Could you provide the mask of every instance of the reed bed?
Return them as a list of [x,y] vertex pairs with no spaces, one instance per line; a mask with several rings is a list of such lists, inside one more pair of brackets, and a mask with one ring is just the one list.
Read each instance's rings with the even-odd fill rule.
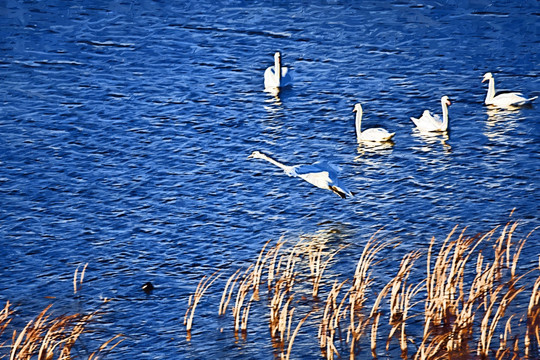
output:
[[[248,317],[252,306],[268,308],[268,316],[259,317],[254,321],[268,323],[269,335],[280,359],[290,359],[296,336],[305,331],[307,339],[314,338],[313,329],[317,329],[316,334],[322,356],[327,359],[365,357],[369,352],[374,359],[381,355],[398,354],[404,359],[475,358],[484,359],[539,358],[540,328],[540,264],[527,264],[529,271],[519,274],[519,259],[527,240],[534,232],[519,240],[513,238],[519,222],[510,222],[483,234],[466,236],[467,228],[459,232],[454,227],[440,245],[433,237],[426,249],[405,253],[390,280],[384,280],[374,275],[379,272],[388,274],[388,257],[399,244],[391,241],[380,241],[374,236],[364,247],[350,277],[332,269],[344,247],[333,249],[324,241],[315,237],[292,244],[281,240],[274,244],[266,243],[255,261],[244,270],[238,269],[230,276],[223,289],[217,315],[225,316],[230,309],[232,317],[232,329],[248,337]],[[196,292],[201,296],[210,283],[210,278],[202,280]],[[529,306],[524,314],[517,312],[525,306],[516,306],[516,298]],[[385,347],[378,346],[380,342],[386,343]],[[261,291],[264,282],[268,287]]]
[[[98,315],[97,311],[86,314],[78,313],[70,315],[55,315],[50,311],[54,304],[50,304],[34,318],[28,321],[22,330],[15,329],[11,331],[11,340],[7,340],[0,344],[0,359],[8,358],[12,360],[25,360],[36,359],[51,360],[55,359],[66,360],[77,358],[71,352],[79,352],[77,345],[82,335],[89,332],[88,326]],[[0,334],[4,339],[10,328],[11,323],[16,313],[11,304],[8,300],[0,313]],[[95,351],[88,356],[88,360],[100,359],[123,341],[123,334],[118,334],[104,343]],[[73,283],[75,295],[80,290],[84,279],[84,273],[88,264],[85,264],[81,272],[75,271]]]

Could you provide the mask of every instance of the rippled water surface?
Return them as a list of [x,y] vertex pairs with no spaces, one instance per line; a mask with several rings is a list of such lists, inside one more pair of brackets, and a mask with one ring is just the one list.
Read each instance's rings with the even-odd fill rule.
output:
[[[482,0],[429,2],[401,1],[351,2],[347,1],[160,1],[122,2],[6,1],[0,3],[0,244],[2,249],[0,299],[13,301],[23,312],[34,314],[54,300],[59,311],[95,310],[102,298],[115,299],[100,308],[106,311],[96,328],[104,339],[120,332],[128,335],[113,358],[151,359],[190,358],[271,358],[273,353],[266,324],[255,322],[246,342],[233,338],[229,318],[216,319],[218,296],[209,296],[198,311],[192,341],[187,341],[183,321],[188,298],[201,278],[219,268],[229,271],[252,261],[267,240],[283,237],[294,243],[302,235],[331,234],[335,246],[350,244],[341,273],[350,272],[365,243],[378,229],[382,238],[402,241],[393,261],[412,249],[426,250],[432,235],[440,242],[456,224],[473,234],[507,222],[512,208],[522,236],[539,225],[540,103],[514,111],[491,111],[482,104],[488,85],[480,83],[484,72],[493,71],[498,88],[523,91],[528,96],[540,95],[540,4],[535,1],[516,1],[511,5]],[[246,159],[253,150],[261,150],[290,165],[326,160],[342,167],[341,178],[357,196],[346,200],[286,174],[266,161]],[[450,133],[428,137],[415,130],[409,116],[419,116],[425,108],[440,114],[440,96],[450,96]],[[377,147],[356,144],[352,107],[357,102],[363,103],[365,127],[380,126],[396,133],[393,144]],[[277,50],[282,51],[284,64],[294,71],[294,86],[275,96],[263,91],[263,74]],[[299,358],[319,358],[316,339],[299,338],[292,353]],[[80,297],[72,298],[72,275],[78,265],[89,263]],[[529,239],[521,263],[537,264],[540,245],[537,234]],[[139,287],[150,280],[157,288],[148,296]]]

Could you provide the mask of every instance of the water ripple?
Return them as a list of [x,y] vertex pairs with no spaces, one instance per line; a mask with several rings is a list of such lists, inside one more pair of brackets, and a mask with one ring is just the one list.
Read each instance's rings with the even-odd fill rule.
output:
[[[0,240],[5,256],[0,272],[6,281],[0,287],[1,299],[14,302],[31,315],[51,301],[45,296],[55,295],[59,311],[73,308],[71,277],[76,266],[89,262],[83,295],[87,305],[98,304],[100,298],[111,298],[100,330],[111,333],[129,333],[129,338],[119,350],[125,358],[217,357],[266,358],[273,356],[264,326],[253,330],[248,342],[235,343],[227,324],[214,324],[215,298],[202,306],[192,342],[186,342],[182,319],[188,299],[201,277],[219,268],[231,270],[251,261],[266,241],[284,236],[291,242],[303,236],[327,236],[335,246],[351,244],[345,261],[355,262],[365,242],[383,226],[382,235],[402,241],[402,246],[388,256],[395,260],[411,249],[425,250],[432,235],[441,241],[456,223],[478,232],[506,222],[511,209],[516,208],[513,217],[522,220],[524,234],[538,225],[539,105],[517,111],[491,111],[482,105],[486,88],[481,82],[482,73],[492,70],[501,86],[537,96],[537,5],[533,2],[504,5],[475,3],[449,7],[403,2],[354,4],[349,2],[253,2],[115,3],[99,2],[93,6],[55,2],[42,3],[7,2],[1,22],[0,71],[3,87],[0,115]],[[327,160],[343,167],[342,178],[358,196],[346,201],[287,174],[268,163],[246,158],[254,150],[266,151],[289,165]],[[427,136],[415,130],[409,118],[429,109],[439,114],[441,95],[451,96],[450,133]],[[396,133],[393,143],[374,146],[356,144],[352,108],[357,101],[365,104],[365,127],[382,126]],[[262,75],[276,50],[282,51],[284,64],[294,72],[295,85],[276,96],[263,91]],[[294,350],[318,358],[315,344],[299,341]],[[139,286],[150,279],[157,287],[152,296],[145,297]],[[534,260],[539,241],[530,239],[533,250],[523,255],[525,264]],[[209,338],[203,329],[225,328]],[[393,269],[385,269],[380,277],[391,276]]]

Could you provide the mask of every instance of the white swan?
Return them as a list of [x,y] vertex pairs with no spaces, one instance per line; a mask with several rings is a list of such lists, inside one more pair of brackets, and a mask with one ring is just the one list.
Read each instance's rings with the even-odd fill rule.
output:
[[525,98],[522,93],[518,92],[502,92],[496,95],[495,86],[495,82],[492,74],[489,72],[484,74],[482,82],[489,80],[488,91],[485,100],[485,105],[493,105],[500,108],[506,108],[517,107],[525,104],[537,98],[537,96],[530,98]]
[[332,165],[325,162],[317,162],[311,165],[301,165],[289,166],[279,162],[264,154],[258,151],[254,151],[248,158],[254,158],[266,160],[282,169],[287,175],[299,177],[313,185],[320,188],[331,190],[342,198],[353,197],[353,193],[348,190],[338,178],[339,169],[336,168]]
[[355,129],[356,127],[357,142],[361,143],[364,141],[376,142],[380,142],[389,141],[396,133],[391,133],[386,130],[382,128],[370,128],[363,131],[361,129],[361,124],[363,113],[362,107],[360,103],[357,103],[354,107],[353,112],[356,112]]
[[274,66],[268,67],[264,74],[264,81],[265,89],[271,89],[280,88],[292,85],[292,76],[287,67],[282,67],[281,60],[281,54],[277,51],[274,56],[274,60],[275,62]]
[[443,118],[442,121],[438,114],[431,115],[429,110],[425,110],[420,118],[416,118],[412,117],[410,118],[420,131],[447,131],[448,127],[448,106],[452,104],[446,95],[441,98],[441,102]]

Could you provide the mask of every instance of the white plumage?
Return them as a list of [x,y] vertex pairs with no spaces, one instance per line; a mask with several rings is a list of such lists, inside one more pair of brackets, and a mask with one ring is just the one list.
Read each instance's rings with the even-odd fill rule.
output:
[[331,190],[342,198],[353,197],[353,193],[348,190],[340,180],[338,177],[339,169],[328,163],[324,162],[319,162],[309,165],[299,165],[291,166],[283,164],[264,154],[258,151],[254,151],[248,158],[254,158],[266,160],[282,169],[287,175],[292,176],[299,177],[313,185],[319,188]]
[[290,72],[288,68],[282,66],[281,59],[281,54],[277,51],[274,56],[274,66],[271,66],[266,69],[264,75],[264,81],[265,89],[272,90],[281,88],[292,85],[292,77]]
[[431,132],[436,131],[447,131],[448,127],[448,106],[452,104],[446,95],[441,98],[441,103],[443,119],[441,120],[438,114],[432,115],[429,110],[425,110],[420,118],[416,118],[412,117],[410,119],[412,120],[419,130]]
[[522,93],[518,92],[502,92],[496,95],[495,86],[495,81],[492,74],[489,72],[484,74],[482,82],[489,81],[488,90],[485,100],[485,104],[494,106],[500,108],[509,108],[521,106],[537,98],[537,97],[528,98],[524,97]]
[[357,103],[354,107],[353,112],[356,112],[355,127],[356,128],[357,142],[361,143],[365,141],[372,142],[380,142],[389,141],[396,133],[391,133],[386,130],[382,128],[370,128],[363,131],[361,129],[361,125],[363,113],[362,107],[360,103]]

